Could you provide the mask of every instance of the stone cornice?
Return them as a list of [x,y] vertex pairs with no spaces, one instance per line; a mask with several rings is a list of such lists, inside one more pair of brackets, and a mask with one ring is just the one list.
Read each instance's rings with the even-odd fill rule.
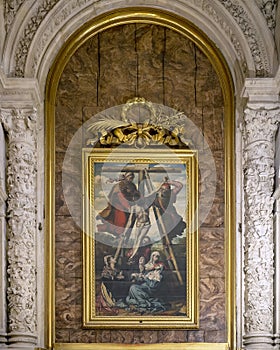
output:
[[1,99],[0,106],[4,108],[8,108],[12,106],[16,107],[15,103],[21,106],[24,104],[28,104],[32,103],[34,105],[40,104],[43,100],[42,97],[37,80],[38,79],[24,78],[8,78],[0,68],[0,93]]
[[267,103],[276,104],[280,103],[280,66],[277,73],[274,78],[246,78],[244,86],[242,93],[242,97],[247,98],[249,102],[261,104],[262,103]]

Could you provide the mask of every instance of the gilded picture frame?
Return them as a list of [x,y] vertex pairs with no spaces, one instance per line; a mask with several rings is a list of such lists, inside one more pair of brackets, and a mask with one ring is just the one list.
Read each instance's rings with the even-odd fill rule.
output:
[[88,328],[114,328],[193,329],[198,328],[198,273],[198,164],[196,151],[190,150],[146,148],[142,150],[126,147],[117,149],[87,148],[83,149],[83,327]]

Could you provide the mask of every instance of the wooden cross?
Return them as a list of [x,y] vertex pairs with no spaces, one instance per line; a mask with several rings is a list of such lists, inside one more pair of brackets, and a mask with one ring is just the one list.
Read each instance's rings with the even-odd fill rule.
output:
[[[123,167],[119,166],[114,167],[108,166],[102,168],[102,172],[118,172],[123,173],[130,172],[139,174],[138,179],[138,189],[140,193],[144,194],[144,184],[146,183],[147,188],[149,193],[150,193],[154,190],[152,182],[149,175],[150,173],[181,173],[183,169],[179,168],[168,168],[168,172],[167,172],[165,168],[161,166],[155,167],[150,167],[145,164],[137,164],[133,165],[127,165]],[[159,230],[163,237],[165,241],[164,248],[168,257],[170,256],[173,265],[180,284],[182,285],[183,281],[176,259],[175,255],[172,248],[172,245],[169,239],[168,234],[160,213],[159,208],[153,205],[153,209],[155,217]],[[115,255],[116,260],[119,254],[124,237],[121,238]]]

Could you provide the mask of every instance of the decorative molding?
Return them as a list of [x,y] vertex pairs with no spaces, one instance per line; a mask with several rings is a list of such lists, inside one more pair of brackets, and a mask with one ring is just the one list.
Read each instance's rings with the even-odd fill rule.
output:
[[23,79],[12,78],[8,78],[0,68],[0,97],[1,95],[0,103],[0,107],[6,108],[10,108],[12,106],[16,108],[18,104],[20,108],[25,104],[30,107],[30,101],[33,101],[32,104],[38,106],[43,100],[39,87],[37,79],[31,79],[27,78]]
[[7,297],[9,342],[14,346],[17,344],[33,345],[37,343],[36,304],[36,251],[35,247],[36,235],[36,197],[37,155],[36,143],[37,121],[37,110],[25,108],[27,109],[0,109],[0,120],[7,135],[8,140],[7,151],[7,221],[7,272],[8,278]]
[[5,188],[5,160],[6,156],[5,149],[5,142],[3,129],[0,123],[0,349],[7,341],[7,316],[6,293],[7,278],[6,273],[6,211],[6,204],[7,196]]
[[[46,32],[38,38],[38,42],[34,48],[36,52],[32,56],[32,63],[28,65],[33,74],[35,73],[39,62],[45,49],[54,33],[58,32],[61,24],[68,20],[78,9],[82,9],[86,3],[95,7],[95,3],[100,3],[96,0],[71,0],[64,4],[63,1],[51,0],[45,0],[38,3],[29,20],[23,29],[23,33],[17,44],[14,59],[14,65],[15,69],[14,74],[17,77],[24,77],[27,60],[31,46],[33,51],[32,42],[39,27],[47,16],[49,16]],[[267,55],[266,49],[266,45],[258,35],[255,25],[240,0],[216,0],[215,2],[210,0],[202,0],[194,2],[193,6],[200,8],[208,16],[217,23],[222,30],[228,37],[236,52],[240,60],[243,72],[247,73],[248,69],[246,60],[244,50],[238,36],[230,26],[226,20],[224,15],[220,13],[218,3],[220,3],[230,15],[239,27],[247,40],[255,66],[256,76],[270,76],[272,68]],[[263,10],[269,18],[269,0],[263,6]],[[139,1],[135,5],[141,6],[146,4]],[[59,10],[56,12],[52,11],[56,4]],[[50,16],[50,12],[53,12],[53,16]],[[257,5],[253,5],[257,9]],[[15,12],[11,11],[12,15]]]
[[[55,0],[45,0],[37,7],[36,11],[30,19],[26,26],[24,30],[24,34],[19,41],[17,49],[15,55],[15,77],[24,77],[25,73],[25,67],[30,47],[33,39],[40,25],[54,7],[59,1]],[[73,11],[77,8],[81,8],[86,3],[91,1],[89,0],[71,0],[67,2],[67,6],[61,9],[59,16],[55,16],[55,20],[50,24],[49,28],[54,31],[59,27],[64,20],[70,16]],[[43,39],[43,45],[48,39],[48,35],[44,34]]]
[[5,28],[7,33],[9,31],[11,26],[20,7],[24,2],[26,0],[4,0],[4,10]]
[[244,7],[239,0],[219,0],[220,2],[230,14],[242,31],[247,40],[253,58],[255,63],[256,76],[263,77],[269,76],[271,72],[271,67],[266,54],[262,40],[257,36],[256,29]]
[[223,32],[227,35],[235,50],[239,58],[242,69],[242,72],[246,75],[247,72],[248,74],[248,68],[244,53],[243,51],[238,37],[234,32],[228,23],[223,17],[221,13],[218,12],[218,10],[217,6],[213,6],[214,2],[210,0],[204,0],[202,6],[203,11],[208,15],[222,28]]
[[48,24],[44,30],[44,34],[39,37],[37,42],[33,49],[32,56],[31,61],[32,59],[31,68],[31,76],[35,76],[37,68],[43,53],[45,49],[48,45],[50,40],[53,36],[53,34],[57,32],[61,26],[67,19],[69,20],[73,14],[77,9],[81,9],[91,0],[79,0],[81,1],[73,0],[69,0],[61,10],[53,14],[52,19]]
[[263,14],[266,20],[268,27],[272,32],[273,33],[275,32],[276,20],[275,22],[276,16],[276,14],[277,0],[256,0],[256,2],[258,6]]
[[44,19],[47,15],[57,3],[57,0],[43,0],[36,9],[36,12],[32,16],[24,29],[23,35],[19,41],[17,49],[15,55],[15,64],[16,62],[15,71],[15,77],[24,77],[24,71],[27,58],[31,43],[40,25]]
[[244,321],[245,331],[244,342],[247,346],[246,349],[255,349],[256,344],[262,344],[267,349],[272,348],[273,340],[273,293],[274,257],[273,232],[273,205],[274,201],[273,196],[274,172],[275,135],[280,119],[280,109],[269,110],[265,109],[255,109],[247,108],[244,113],[244,126],[243,130],[244,148],[243,160],[244,162],[244,207],[245,211],[244,220],[245,233],[244,242],[244,271],[245,305]]
[[0,217],[4,215],[4,210],[3,208],[5,207],[5,203],[7,199],[7,195],[3,188],[0,187]]
[[280,103],[279,88],[279,84],[275,78],[251,78],[245,80],[244,88],[241,96],[248,98],[250,103],[253,103],[254,105],[259,104],[259,105],[264,104],[267,106],[267,104],[272,104],[276,105]]

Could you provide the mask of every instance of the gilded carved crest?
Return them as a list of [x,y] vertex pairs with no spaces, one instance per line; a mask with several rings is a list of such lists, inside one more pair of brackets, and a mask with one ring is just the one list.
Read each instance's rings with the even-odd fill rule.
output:
[[121,145],[125,145],[139,149],[147,147],[165,145],[169,147],[190,148],[190,142],[183,139],[184,121],[186,117],[182,112],[176,112],[171,115],[164,113],[163,109],[143,98],[136,97],[123,105],[119,116],[114,116],[103,114],[99,115],[96,120],[88,126],[87,131],[95,135],[94,139],[88,138],[87,145],[97,145],[100,147],[115,147]]

